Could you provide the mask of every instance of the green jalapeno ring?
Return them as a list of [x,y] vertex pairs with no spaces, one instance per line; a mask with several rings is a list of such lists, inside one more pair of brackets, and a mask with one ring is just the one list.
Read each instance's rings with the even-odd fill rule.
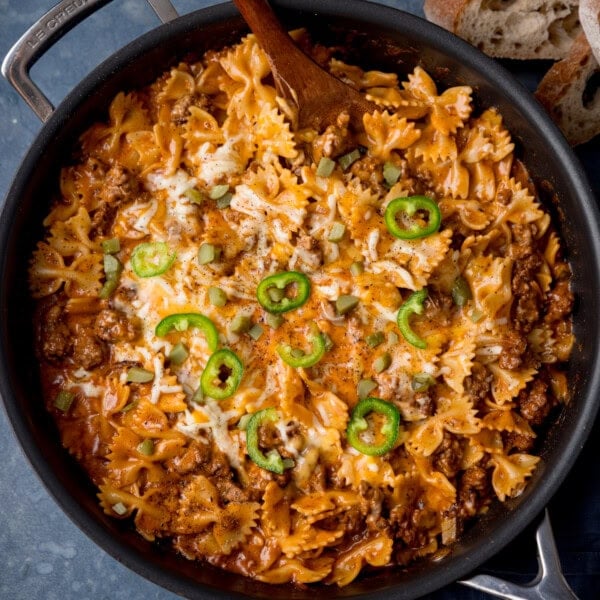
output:
[[176,256],[176,252],[170,253],[169,246],[164,242],[147,242],[137,245],[134,249],[130,259],[132,268],[135,274],[144,278],[161,275],[168,270],[175,260]]
[[[385,209],[384,218],[386,226],[389,232],[396,237],[402,239],[418,239],[431,235],[439,230],[441,223],[441,212],[436,202],[432,199],[426,196],[418,196],[403,197],[397,198],[391,201]],[[404,213],[409,217],[413,217],[418,211],[423,211],[427,213],[427,224],[423,226],[414,223],[408,227],[404,228],[398,224],[397,217],[399,213]]]
[[[259,284],[257,288],[257,298],[262,307],[268,312],[274,314],[278,314],[290,311],[300,307],[308,300],[311,288],[310,281],[307,276],[302,273],[295,271],[288,271],[271,275],[263,279]],[[296,294],[293,298],[285,295],[286,287],[296,284]]]
[[[200,379],[201,390],[204,396],[208,396],[217,400],[223,400],[233,395],[239,386],[242,378],[243,371],[243,367],[242,363],[235,353],[228,349],[222,349],[213,353],[208,360]],[[225,381],[222,378],[224,370],[226,375]]]
[[312,336],[311,340],[312,348],[310,353],[305,353],[301,350],[294,348],[287,344],[281,344],[276,347],[276,351],[285,363],[295,368],[305,368],[312,367],[320,361],[326,350],[326,341],[324,336],[321,332]]
[[[260,426],[269,423],[275,423],[280,419],[280,415],[274,407],[270,407],[256,412],[251,416],[246,425],[246,444],[248,454],[253,462],[263,469],[282,475],[286,467],[286,463],[277,450],[271,450],[265,455],[259,447],[259,438],[258,434]],[[294,465],[289,465],[288,468]]]
[[182,332],[187,330],[191,327],[198,329],[203,333],[210,351],[214,352],[218,345],[218,332],[213,322],[207,317],[200,313],[177,313],[164,317],[158,324],[155,329],[155,335],[162,338],[172,331]]
[[409,319],[412,314],[422,314],[424,310],[424,302],[428,295],[427,288],[423,288],[415,292],[403,303],[398,312],[397,319],[397,323],[401,333],[407,342],[418,348],[423,349],[427,348],[427,342],[418,336],[410,327]]
[[[363,454],[371,456],[380,456],[390,451],[394,446],[398,438],[400,426],[400,413],[397,407],[391,403],[375,397],[369,397],[360,401],[353,409],[346,432],[347,439],[351,446]],[[387,419],[380,431],[385,439],[379,444],[364,442],[360,437],[363,432],[368,431],[369,425],[365,417],[371,413],[377,413],[382,415]]]

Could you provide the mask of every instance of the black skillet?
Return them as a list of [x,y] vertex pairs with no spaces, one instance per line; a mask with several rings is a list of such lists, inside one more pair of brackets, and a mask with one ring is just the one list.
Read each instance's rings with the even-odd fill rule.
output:
[[600,255],[599,216],[593,195],[582,169],[560,134],[527,91],[497,64],[450,34],[410,14],[358,0],[277,0],[272,3],[288,29],[306,25],[316,40],[346,48],[349,62],[405,74],[419,64],[432,74],[441,86],[467,84],[473,86],[478,105],[498,107],[517,144],[517,151],[543,192],[543,199],[556,217],[574,274],[576,346],[568,369],[574,398],[562,411],[538,449],[544,460],[521,497],[496,505],[467,532],[449,555],[436,562],[425,561],[408,569],[392,569],[363,577],[346,588],[299,589],[289,586],[269,586],[182,559],[163,546],[144,541],[128,524],[105,517],[98,505],[95,490],[74,460],[62,448],[54,425],[43,407],[36,361],[32,349],[31,306],[25,274],[33,243],[42,234],[41,219],[57,186],[59,166],[68,161],[75,139],[91,122],[104,117],[108,103],[117,92],[146,84],[192,50],[197,53],[233,42],[247,29],[232,4],[222,4],[178,18],[166,0],[148,0],[166,23],[123,48],[86,77],[54,111],[28,78],[28,67],[49,44],[107,0],[63,0],[52,22],[47,18],[28,31],[5,66],[45,123],[21,165],[7,196],[0,227],[0,388],[6,413],[29,460],[51,494],[78,526],[111,555],[146,578],[189,598],[232,598],[238,595],[274,599],[307,599],[321,593],[329,598],[372,597],[403,599],[419,597],[466,575],[504,547],[539,514],[568,473],[589,434],[598,407],[600,318],[595,308],[600,292]]

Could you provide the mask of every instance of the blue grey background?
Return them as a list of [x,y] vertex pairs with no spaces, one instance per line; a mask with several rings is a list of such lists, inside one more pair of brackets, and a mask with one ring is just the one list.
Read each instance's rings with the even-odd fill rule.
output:
[[[171,600],[176,596],[139,577],[96,546],[68,519],[42,486],[21,451],[4,414],[0,411],[0,599],[88,600]],[[597,424],[591,439],[568,479],[549,506],[565,576],[581,599],[599,598],[600,585],[600,482],[598,466],[600,432]],[[144,0],[115,0],[62,39],[32,70],[33,78],[56,105],[73,86],[95,66],[126,43],[157,25],[157,18]],[[41,127],[40,122],[3,78],[0,82],[0,202],[4,197],[20,162]],[[55,4],[55,0],[0,0],[0,59],[29,26]],[[485,566],[485,570],[520,581],[532,579],[537,570],[532,530],[527,530]],[[600,198],[600,143],[599,139],[577,150],[590,175],[596,194]],[[434,600],[479,600],[487,596],[454,584],[428,597]],[[422,2],[418,0],[379,0],[380,4],[398,7],[422,16]],[[173,0],[180,14],[215,3],[209,0]],[[542,72],[532,74],[515,63],[506,63],[532,90]]]

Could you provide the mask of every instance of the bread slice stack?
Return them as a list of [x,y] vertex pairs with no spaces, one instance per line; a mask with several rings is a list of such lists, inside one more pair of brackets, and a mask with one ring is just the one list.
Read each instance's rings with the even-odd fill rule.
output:
[[552,59],[557,61],[550,68],[538,86],[536,96],[562,130],[570,144],[575,145],[585,143],[600,133],[600,0],[424,0],[424,10],[427,18],[468,41],[490,56],[515,59]]

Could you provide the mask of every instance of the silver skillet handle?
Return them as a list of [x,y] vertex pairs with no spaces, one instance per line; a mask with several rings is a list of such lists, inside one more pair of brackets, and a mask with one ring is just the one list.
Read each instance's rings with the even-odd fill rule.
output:
[[[1,71],[3,75],[36,114],[42,122],[46,122],[54,110],[54,106],[32,80],[29,74],[30,69],[41,56],[69,31],[88,16],[110,2],[112,0],[63,0],[44,15],[24,33],[9,51],[2,64]],[[178,17],[179,15],[169,0],[147,0],[161,21],[165,23]]]
[[577,596],[572,591],[563,575],[547,509],[542,520],[536,531],[536,541],[538,557],[538,573],[534,580],[524,585],[519,585],[493,576],[481,574],[466,580],[459,581],[459,583],[507,600],[577,600]]

